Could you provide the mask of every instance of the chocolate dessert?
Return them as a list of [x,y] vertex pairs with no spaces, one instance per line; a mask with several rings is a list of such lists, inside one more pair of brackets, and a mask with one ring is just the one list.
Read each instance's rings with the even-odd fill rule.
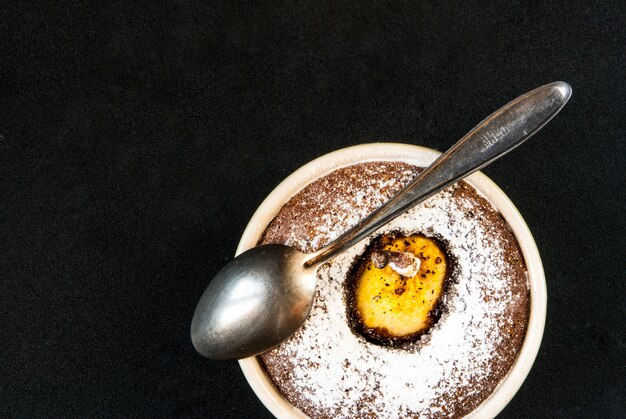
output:
[[[290,403],[311,417],[462,417],[478,407],[492,392],[514,363],[524,339],[529,315],[530,300],[526,269],[518,243],[505,221],[489,202],[466,182],[461,182],[438,193],[388,225],[374,235],[320,268],[315,298],[309,317],[294,336],[260,357],[269,378]],[[266,229],[260,243],[282,243],[307,252],[317,250],[337,237],[388,199],[417,175],[419,168],[399,162],[369,162],[339,169],[309,184],[286,203]],[[376,274],[364,275],[368,267]],[[391,334],[396,340],[380,338]]]

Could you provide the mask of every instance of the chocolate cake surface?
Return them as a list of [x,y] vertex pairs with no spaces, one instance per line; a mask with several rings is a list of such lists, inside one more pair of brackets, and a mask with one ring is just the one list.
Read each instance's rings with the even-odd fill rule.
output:
[[[464,181],[438,193],[379,231],[381,235],[393,231],[434,237],[445,243],[454,267],[443,299],[441,319],[419,341],[401,348],[385,347],[368,342],[350,328],[346,303],[346,278],[356,258],[366,249],[368,239],[319,268],[316,293],[310,315],[299,331],[284,343],[260,356],[269,378],[289,402],[311,417],[462,417],[478,407],[493,391],[512,366],[523,343],[530,310],[530,299],[527,274],[520,248],[512,232],[502,217],[485,198]],[[369,162],[339,169],[308,185],[287,202],[266,229],[260,243],[281,243],[309,252],[319,249],[337,237],[384,202],[416,176],[420,169],[400,162]]]

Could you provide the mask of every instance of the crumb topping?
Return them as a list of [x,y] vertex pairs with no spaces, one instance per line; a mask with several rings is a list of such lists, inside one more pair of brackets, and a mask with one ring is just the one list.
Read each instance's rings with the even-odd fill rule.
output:
[[420,259],[416,257],[410,252],[404,252],[385,250],[372,251],[371,259],[375,267],[379,269],[389,266],[396,272],[401,275],[408,278],[413,278],[419,271],[421,263]]

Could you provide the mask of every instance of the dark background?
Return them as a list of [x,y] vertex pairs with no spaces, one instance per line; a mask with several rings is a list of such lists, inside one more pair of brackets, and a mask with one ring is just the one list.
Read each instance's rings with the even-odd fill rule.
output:
[[377,141],[407,142],[444,150],[490,112],[527,90],[556,79],[572,84],[574,95],[562,113],[529,143],[485,170],[519,208],[534,235],[544,261],[549,293],[547,324],[541,349],[529,377],[501,417],[624,417],[626,413],[626,356],[625,205],[626,13],[623,1],[556,2],[542,1],[457,2],[387,1],[324,5],[315,1],[294,3],[175,1],[168,2],[2,3],[0,15],[0,416],[145,416],[269,417],[234,362],[216,362],[201,358],[190,345],[189,326],[195,304],[210,279],[232,256],[241,233],[257,205],[284,177],[313,158],[344,146]]

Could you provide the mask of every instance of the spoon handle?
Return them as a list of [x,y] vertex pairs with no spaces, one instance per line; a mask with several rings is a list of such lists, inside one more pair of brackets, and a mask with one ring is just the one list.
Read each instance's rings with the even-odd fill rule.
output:
[[439,191],[491,163],[520,145],[538,131],[559,112],[571,96],[571,88],[569,84],[559,81],[539,87],[513,100],[486,118],[437,159],[410,183],[388,201],[337,239],[315,253],[305,262],[305,266],[319,265],[354,245],[395,218]]

